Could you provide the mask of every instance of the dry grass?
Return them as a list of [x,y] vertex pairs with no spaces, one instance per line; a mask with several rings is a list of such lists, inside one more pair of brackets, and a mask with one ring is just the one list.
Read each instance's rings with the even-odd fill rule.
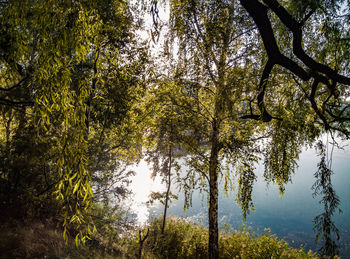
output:
[[[97,240],[89,245],[76,247],[73,239],[66,244],[63,239],[63,235],[60,228],[49,222],[44,223],[40,222],[24,222],[13,221],[0,225],[0,259],[33,258],[51,258],[80,259],[87,258],[96,259],[103,258],[107,259],[112,258],[118,258],[116,244],[109,248],[109,249],[98,241]],[[111,251],[115,253],[112,256]]]
[[39,222],[31,222],[21,223],[17,221],[3,224],[0,229],[0,250],[1,258],[59,258],[64,252],[66,245],[63,240],[62,233],[57,230],[52,223],[47,222],[46,224]]

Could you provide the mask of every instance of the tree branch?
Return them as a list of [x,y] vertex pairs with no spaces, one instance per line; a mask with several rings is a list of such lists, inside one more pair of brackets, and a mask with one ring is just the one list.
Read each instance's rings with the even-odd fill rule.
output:
[[30,101],[14,101],[3,98],[0,98],[0,105],[10,105],[14,106],[18,105],[27,106],[33,106],[34,104],[34,102]]
[[19,82],[12,86],[8,88],[4,88],[0,87],[0,91],[10,91],[18,87],[29,78],[29,76],[25,76],[27,77],[22,78]]
[[[300,23],[293,18],[284,7],[279,4],[277,0],[263,0],[263,4],[256,0],[240,0],[240,2],[252,18],[257,26],[269,59],[268,63],[266,64],[259,84],[258,107],[262,114],[259,119],[266,121],[270,121],[271,117],[267,112],[264,103],[264,96],[266,85],[266,81],[271,73],[272,67],[276,64],[280,65],[288,70],[305,82],[309,81],[312,78],[314,78],[310,95],[304,90],[305,97],[310,101],[312,108],[323,123],[326,130],[335,129],[344,133],[340,126],[332,126],[324,111],[328,112],[325,107],[332,96],[338,99],[339,92],[337,89],[337,83],[345,84],[350,86],[350,78],[342,75],[328,66],[318,62],[305,53],[302,45],[303,37],[302,28],[304,24],[316,10],[313,8],[304,18]],[[292,45],[293,53],[307,68],[307,71],[291,59],[282,54],[279,49],[277,43],[268,14],[269,9],[276,14],[279,19],[290,31],[293,36],[293,41]],[[319,109],[316,102],[316,93],[320,83],[324,84],[330,91],[328,98],[323,103],[322,110]],[[242,117],[247,118],[257,119],[257,115],[251,114]],[[339,118],[338,122],[343,121],[343,118]]]

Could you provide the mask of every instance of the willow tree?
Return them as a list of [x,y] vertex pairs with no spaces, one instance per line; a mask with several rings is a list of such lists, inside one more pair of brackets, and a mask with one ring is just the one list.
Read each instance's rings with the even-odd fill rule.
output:
[[[129,132],[128,124],[130,107],[136,100],[142,86],[141,81],[146,55],[135,44],[133,33],[136,23],[132,18],[132,14],[126,2],[104,0],[98,1],[13,1],[0,2],[1,31],[0,46],[1,79],[0,84],[0,108],[5,113],[4,120],[10,123],[11,117],[13,123],[9,130],[26,131],[26,138],[33,138],[27,143],[36,143],[33,147],[48,143],[51,151],[41,157],[44,164],[49,165],[50,177],[54,176],[48,187],[54,193],[63,209],[65,226],[72,224],[80,230],[77,240],[82,236],[84,231],[90,232],[92,225],[84,224],[93,200],[93,192],[91,185],[93,173],[97,171],[98,175],[94,174],[94,179],[101,182],[101,175],[105,172],[112,176],[117,165],[115,150],[127,149]],[[1,172],[1,178],[6,180],[11,172],[7,170]],[[14,134],[6,134],[10,144],[13,139]],[[42,167],[38,168],[38,174],[44,174]],[[10,153],[2,155],[8,158]],[[29,126],[31,135],[27,133]]]
[[245,113],[252,95],[253,82],[257,79],[254,59],[247,57],[255,52],[258,56],[260,51],[253,33],[252,24],[242,22],[246,16],[235,2],[229,3],[219,2],[211,3],[203,1],[171,1],[171,30],[170,35],[177,36],[172,38],[179,45],[179,54],[177,58],[177,67],[172,76],[175,84],[169,91],[169,97],[179,113],[179,123],[185,128],[180,143],[182,149],[188,154],[187,161],[188,169],[184,177],[183,185],[189,204],[192,189],[197,187],[208,193],[209,207],[209,258],[218,258],[219,251],[218,244],[218,179],[221,174],[225,180],[226,191],[232,187],[230,174],[234,166],[239,177],[239,191],[238,198],[246,216],[251,206],[251,190],[255,177],[253,172],[255,163],[258,159],[259,150],[253,143],[264,134],[256,121],[245,121],[239,118]]
[[[278,2],[274,0],[206,1],[170,1],[170,38],[179,45],[178,63],[180,73],[173,76],[186,92],[181,96],[190,95],[193,101],[177,102],[178,106],[197,116],[191,134],[200,136],[197,145],[188,145],[195,157],[191,162],[194,170],[207,181],[209,189],[209,258],[219,258],[218,245],[217,212],[218,188],[217,181],[221,163],[230,153],[239,177],[239,186],[238,199],[245,213],[251,204],[251,191],[255,176],[253,169],[259,153],[265,156],[265,178],[278,184],[282,193],[296,166],[296,161],[303,145],[313,143],[324,131],[337,132],[344,137],[349,137],[349,107],[347,99],[349,94],[348,64],[349,60],[348,19],[349,13],[341,14],[340,1],[288,1]],[[264,145],[258,145],[256,139],[266,137]],[[265,50],[258,48],[263,45]]]
[[[310,122],[310,118],[319,130],[313,133],[317,135],[325,132],[330,133],[335,143],[334,135],[338,134],[341,138],[350,139],[350,112],[349,97],[350,75],[349,71],[350,51],[349,45],[350,7],[348,1],[314,1],[240,0],[241,4],[247,11],[257,27],[267,55],[267,59],[257,88],[258,94],[256,99],[259,109],[256,114],[252,113],[246,117],[271,122],[274,116],[273,105],[274,100],[268,98],[268,92],[274,92],[276,84],[270,81],[274,70],[281,68],[284,73],[289,74],[292,83],[290,87],[294,93],[287,98],[297,107],[302,107],[299,100],[306,100],[305,104],[309,110],[308,114],[293,120],[294,126],[303,125],[303,121]],[[321,253],[333,257],[337,252],[337,246],[333,238],[339,239],[339,232],[331,218],[339,204],[339,200],[331,183],[331,177],[332,171],[325,161],[323,145],[318,143],[317,147],[320,151],[321,157],[318,170],[315,174],[316,180],[314,187],[315,193],[323,196],[321,202],[324,206],[324,212],[315,218],[314,225],[318,237],[323,240],[324,244],[321,249]],[[295,127],[291,128],[295,133]]]

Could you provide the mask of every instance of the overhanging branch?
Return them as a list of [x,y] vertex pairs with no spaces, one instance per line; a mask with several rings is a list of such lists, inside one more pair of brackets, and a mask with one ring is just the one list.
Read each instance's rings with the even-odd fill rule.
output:
[[[268,56],[268,60],[263,72],[258,89],[259,93],[257,97],[258,105],[261,114],[259,119],[267,122],[274,118],[267,112],[264,100],[264,95],[266,87],[266,83],[271,73],[272,68],[276,63],[289,70],[294,75],[298,76],[302,81],[307,82],[311,79],[313,79],[310,96],[304,91],[305,96],[310,102],[313,109],[324,125],[325,129],[334,129],[344,133],[344,130],[337,126],[331,125],[331,121],[326,107],[332,98],[338,99],[339,92],[337,89],[337,84],[344,84],[350,86],[350,78],[342,75],[328,66],[318,62],[305,53],[302,45],[303,37],[302,29],[304,24],[311,16],[316,11],[315,6],[310,10],[300,22],[293,18],[283,6],[276,0],[263,0],[263,4],[257,0],[239,0],[254,21],[258,29]],[[306,67],[306,70],[293,60],[280,52],[268,14],[269,9],[276,14],[279,19],[293,35],[293,43],[291,47],[296,58],[300,60]],[[317,97],[318,89],[321,85],[325,85],[329,89],[329,94],[322,104],[322,109],[319,108],[316,101]],[[257,115],[252,114],[243,116],[247,118],[257,119]],[[342,116],[338,122],[342,122],[347,121]],[[331,116],[332,120],[334,123],[334,116]],[[318,94],[323,94],[322,91]]]

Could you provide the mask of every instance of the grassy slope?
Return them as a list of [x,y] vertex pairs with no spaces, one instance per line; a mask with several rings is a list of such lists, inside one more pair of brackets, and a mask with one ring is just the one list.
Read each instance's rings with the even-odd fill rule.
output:
[[[144,258],[207,258],[208,230],[199,225],[188,223],[183,220],[173,218],[168,219],[165,234],[161,235],[160,230],[161,220],[154,220],[149,227],[149,235],[144,244]],[[318,258],[312,251],[306,252],[303,250],[297,250],[291,247],[284,241],[280,240],[274,235],[267,233],[264,235],[259,235],[252,234],[246,231],[239,231],[232,233],[220,233],[219,248],[220,246],[220,258],[295,258]],[[129,251],[138,251],[137,240],[129,240]],[[129,257],[131,258],[136,255],[135,252]],[[143,230],[144,235],[147,230]]]
[[[84,247],[76,248],[73,241],[69,242],[65,244],[62,238],[62,232],[58,230],[53,224],[47,223],[37,223],[33,222],[25,224],[12,222],[12,224],[5,224],[0,227],[0,258],[112,258],[137,258],[139,248],[138,239],[138,231],[129,233],[123,237],[115,239],[112,243],[105,240],[111,240],[110,237],[102,237],[97,235]],[[168,218],[166,229],[164,236],[160,232],[160,218],[154,221],[146,228],[149,228],[149,234],[144,243],[143,250],[143,258],[207,258],[207,250],[208,230],[198,225],[174,218]],[[289,247],[287,243],[268,233],[259,236],[245,231],[241,231],[233,233],[220,233],[220,258],[318,258],[312,251],[307,252]],[[146,235],[147,229],[142,229],[142,235]]]

